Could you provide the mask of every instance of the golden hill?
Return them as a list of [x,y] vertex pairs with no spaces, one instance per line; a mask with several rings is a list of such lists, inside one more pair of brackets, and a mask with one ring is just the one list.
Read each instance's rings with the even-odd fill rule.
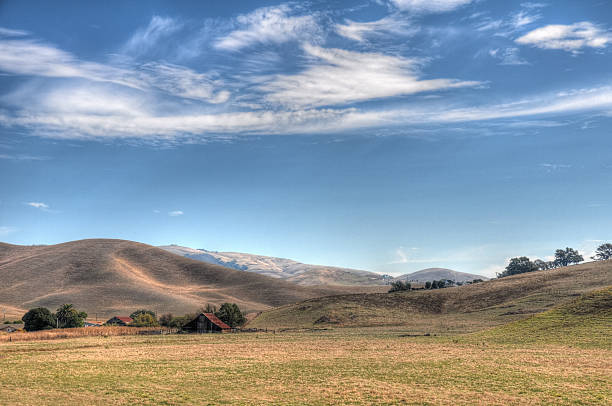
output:
[[368,294],[356,294],[317,298],[263,312],[248,324],[252,328],[305,328],[339,326],[400,326],[416,333],[450,333],[471,332],[525,318],[533,314],[544,312],[554,306],[568,301],[581,294],[612,285],[612,261],[589,263],[546,271],[540,271],[487,281],[476,284],[437,290]]
[[23,311],[36,306],[44,306],[53,310],[63,303],[73,303],[76,307],[100,318],[119,313],[126,314],[138,308],[149,308],[159,312],[172,312],[177,314],[192,312],[207,303],[218,304],[228,301],[236,303],[245,310],[263,310],[314,297],[348,292],[340,287],[304,287],[277,279],[209,264],[176,255],[155,247],[130,241],[105,239],[89,239],[48,246],[20,246],[0,243],[0,310],[5,309],[9,317],[21,317]]

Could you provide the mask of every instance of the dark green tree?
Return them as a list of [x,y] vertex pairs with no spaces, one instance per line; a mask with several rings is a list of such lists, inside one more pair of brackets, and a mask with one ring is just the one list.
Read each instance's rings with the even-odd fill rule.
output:
[[439,281],[435,280],[433,281],[432,281],[431,285],[431,289],[438,289],[439,285],[438,286],[438,282]]
[[426,281],[425,284],[425,289],[431,289],[432,287],[432,282],[428,281]]
[[69,328],[82,327],[84,326],[84,322],[87,317],[87,313],[83,312],[80,312],[74,308],[73,304],[64,304],[57,309],[55,316],[58,328]]
[[509,264],[502,273],[498,273],[497,276],[499,278],[519,274],[529,272],[537,271],[538,269],[536,265],[527,257],[517,257],[511,259]]
[[23,323],[24,321],[24,329],[27,331],[36,331],[40,330],[53,329],[56,324],[56,320],[54,316],[48,309],[43,307],[40,307],[29,310],[22,318]]
[[159,317],[159,324],[162,326],[170,326],[170,324],[173,318],[174,318],[172,314],[171,313],[167,313],[162,315]]
[[411,290],[411,282],[395,281],[391,283],[391,287],[389,291],[388,290],[389,293],[393,292],[402,291],[407,291]]
[[566,266],[584,261],[584,258],[580,255],[578,251],[568,247],[567,246],[565,250],[561,249],[557,249],[555,253],[555,263],[559,266]]
[[597,248],[595,256],[591,257],[591,259],[598,261],[612,259],[612,244],[608,243],[606,243],[601,245]]
[[223,303],[219,309],[215,314],[218,318],[231,327],[235,327],[243,324],[246,320],[244,316],[237,305],[233,303]]

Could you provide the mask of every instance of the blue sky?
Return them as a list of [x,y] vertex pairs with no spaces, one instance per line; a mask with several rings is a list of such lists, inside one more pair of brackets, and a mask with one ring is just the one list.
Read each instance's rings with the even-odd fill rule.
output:
[[0,2],[0,240],[20,244],[48,244],[93,237],[124,238],[156,245],[174,243],[191,247],[289,257],[303,262],[343,266],[396,274],[437,266],[494,276],[513,255],[546,258],[558,247],[573,246],[587,256],[603,241],[611,241],[612,151],[612,4],[608,1],[503,2],[490,0],[383,0],[278,3],[265,1],[121,2]]

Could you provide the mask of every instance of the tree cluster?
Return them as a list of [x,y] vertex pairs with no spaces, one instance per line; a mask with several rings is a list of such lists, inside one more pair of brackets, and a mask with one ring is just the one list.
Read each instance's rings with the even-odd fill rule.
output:
[[[545,261],[538,259],[531,261],[530,258],[524,256],[512,258],[503,272],[497,274],[498,278],[519,274],[541,270],[548,270],[579,263],[584,261],[584,259],[577,250],[567,247],[564,249],[557,249],[555,252],[555,259],[552,261]],[[611,256],[612,254],[612,244],[611,246]]]
[[402,291],[410,291],[411,289],[411,282],[395,281],[391,283],[391,287],[389,291],[388,290],[389,293],[393,292]]
[[183,315],[184,316],[174,316],[170,313],[163,314],[159,319],[159,323],[163,326],[180,329],[186,324],[193,320],[201,313],[212,313],[222,321],[231,327],[236,327],[245,323],[246,319],[236,303],[223,303],[218,310],[216,306],[208,304],[205,307],[201,307],[196,313]]
[[68,328],[83,327],[85,319],[87,318],[87,313],[75,309],[73,304],[64,304],[58,308],[55,314],[48,309],[43,307],[34,308],[30,310],[21,318],[24,323],[24,329],[27,331],[34,331],[58,328]]

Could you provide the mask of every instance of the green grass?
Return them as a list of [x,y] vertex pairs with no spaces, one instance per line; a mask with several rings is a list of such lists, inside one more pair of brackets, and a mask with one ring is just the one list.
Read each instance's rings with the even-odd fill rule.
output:
[[573,346],[588,346],[612,349],[612,287],[603,289],[588,293],[570,302],[549,311],[529,317],[525,319],[475,334],[473,336],[501,343],[518,343],[522,344],[539,343],[552,343]]

